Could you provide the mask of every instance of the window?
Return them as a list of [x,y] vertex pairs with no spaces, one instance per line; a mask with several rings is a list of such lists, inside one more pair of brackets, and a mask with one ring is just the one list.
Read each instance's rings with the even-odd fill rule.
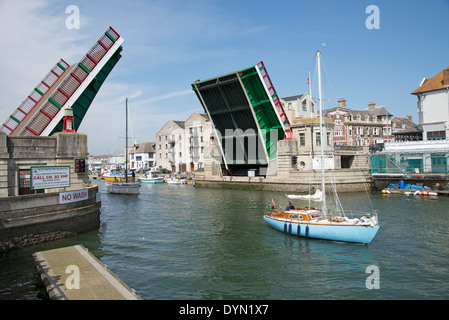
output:
[[302,111],[307,111],[307,105],[306,101],[303,101],[302,104]]
[[331,138],[330,140],[331,133],[329,130],[327,133],[326,131],[327,145],[330,146],[331,144]]
[[305,133],[299,133],[299,144],[300,146],[304,146],[305,144]]
[[427,134],[427,140],[442,140],[446,139],[446,135],[445,131],[428,131]]
[[341,129],[335,129],[334,132],[334,136],[343,136],[343,130]]
[[334,120],[334,124],[337,125],[342,125],[342,120],[338,118]]
[[316,145],[321,145],[321,136],[320,132],[316,132]]

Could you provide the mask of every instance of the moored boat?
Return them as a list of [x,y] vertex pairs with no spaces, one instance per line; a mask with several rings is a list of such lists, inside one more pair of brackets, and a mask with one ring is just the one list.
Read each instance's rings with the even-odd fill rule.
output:
[[107,184],[107,189],[108,193],[117,194],[135,195],[139,194],[140,188],[140,184],[136,182],[112,182]]
[[[118,170],[116,169],[112,169],[101,176],[103,180],[110,182],[115,181],[125,181],[125,175]],[[131,179],[131,175],[129,173],[128,176],[128,180]]]
[[118,178],[113,180],[113,181],[108,183],[107,188],[108,193],[117,194],[135,195],[139,193],[141,186],[139,182],[135,182],[131,177],[132,181],[128,181],[129,179],[127,168],[128,148],[127,149],[128,141],[128,98],[126,98],[126,138],[125,147],[126,151],[125,156],[125,170],[124,181],[119,181]]
[[142,183],[150,183],[148,184],[155,183],[164,183],[165,178],[163,176],[159,176],[156,172],[150,172],[150,174],[146,174],[145,176],[139,178],[138,180]]
[[182,184],[186,184],[186,179],[184,178],[179,178],[179,179],[173,176],[171,177],[169,177],[165,179],[165,183],[170,184],[174,184],[178,185]]

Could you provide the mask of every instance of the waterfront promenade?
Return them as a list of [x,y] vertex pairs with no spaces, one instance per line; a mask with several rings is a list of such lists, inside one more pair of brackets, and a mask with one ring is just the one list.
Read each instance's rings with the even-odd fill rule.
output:
[[49,296],[53,300],[137,300],[141,299],[135,292],[124,283],[84,247],[80,245],[77,245],[39,252],[33,254],[34,259]]

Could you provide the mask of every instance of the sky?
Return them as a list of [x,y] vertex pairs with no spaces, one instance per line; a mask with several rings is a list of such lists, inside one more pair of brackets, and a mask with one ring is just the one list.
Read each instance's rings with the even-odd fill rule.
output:
[[[5,120],[56,63],[61,58],[71,64],[77,63],[108,27],[112,26],[124,39],[122,57],[104,83],[77,131],[87,134],[89,154],[96,155],[123,152],[125,131],[125,97],[129,97],[130,135],[139,142],[155,141],[155,134],[170,120],[186,120],[194,112],[205,112],[190,85],[198,79],[203,80],[256,65],[259,61],[263,61],[279,96],[283,97],[305,93],[309,90],[307,79],[310,70],[313,96],[317,96],[317,76],[316,51],[322,52],[323,104],[325,109],[335,107],[339,98],[344,96],[348,109],[364,110],[372,100],[379,106],[386,106],[393,116],[404,117],[410,114],[417,123],[416,97],[409,94],[417,88],[424,77],[431,78],[449,65],[449,18],[449,0],[410,1],[388,0],[323,0],[319,1],[281,0],[274,1],[258,0],[150,0],[144,1],[0,0],[0,114]],[[73,28],[73,11],[67,9],[70,5],[79,8],[79,28]],[[366,10],[374,4],[379,11]],[[367,28],[375,24],[377,28]]]

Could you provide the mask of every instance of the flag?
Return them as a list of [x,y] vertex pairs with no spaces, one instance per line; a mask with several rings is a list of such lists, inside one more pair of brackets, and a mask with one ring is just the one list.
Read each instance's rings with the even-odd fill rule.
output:
[[272,198],[271,207],[273,209],[275,209],[275,203],[273,199]]
[[310,84],[310,71],[308,75],[307,83]]

